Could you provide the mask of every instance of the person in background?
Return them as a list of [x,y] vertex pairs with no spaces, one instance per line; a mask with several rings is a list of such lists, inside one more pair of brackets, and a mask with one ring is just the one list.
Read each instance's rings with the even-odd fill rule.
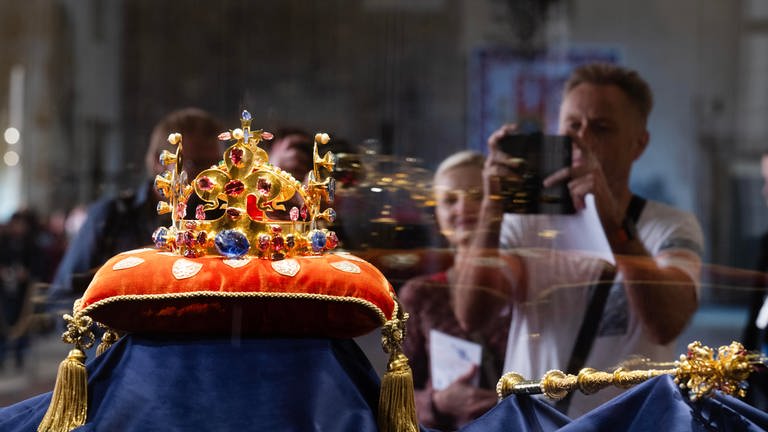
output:
[[64,225],[67,242],[71,241],[76,235],[87,217],[88,205],[86,204],[79,204],[70,209],[66,215],[65,226]]
[[45,280],[49,263],[45,248],[48,232],[40,222],[36,213],[29,209],[21,209],[14,212],[0,232],[0,242],[4,245],[0,250],[0,366],[2,366],[9,351],[13,353],[16,367],[21,368],[24,362],[25,353],[29,344],[28,332],[20,330],[19,326],[24,315],[24,309],[29,307],[30,296],[34,284]]
[[[272,140],[268,141],[264,141],[263,145],[269,156],[269,162],[274,165],[288,172],[297,180],[303,181],[308,173],[313,167],[313,136],[301,128],[295,127],[285,127],[277,129]],[[319,149],[321,155],[325,152],[324,149]]]
[[[499,311],[511,306],[512,318],[504,371],[515,371],[528,378],[538,379],[552,368],[578,374],[579,365],[608,370],[635,353],[659,361],[669,361],[675,357],[675,341],[697,309],[703,235],[699,223],[692,214],[634,195],[629,186],[631,168],[650,142],[647,122],[652,106],[652,93],[647,83],[634,71],[610,64],[588,64],[575,69],[565,84],[559,115],[559,133],[573,139],[572,163],[544,179],[544,186],[566,183],[577,212],[583,212],[592,197],[602,229],[616,263],[613,274],[606,275],[578,256],[544,251],[543,259],[522,254],[521,239],[538,235],[537,223],[546,215],[504,214],[502,179],[514,175],[519,163],[500,150],[499,140],[518,131],[514,125],[504,125],[488,138],[488,156],[483,173],[485,191],[479,212],[477,232],[467,253],[460,255],[456,268],[454,306],[459,325],[470,334],[496,325]],[[594,395],[574,394],[557,407],[575,418],[617,394],[619,390],[606,389]],[[586,272],[600,277],[580,278],[579,269],[588,264]],[[575,286],[586,281],[608,280],[604,284]],[[570,286],[578,289],[554,289]]]
[[167,169],[159,162],[159,156],[164,149],[176,151],[167,141],[168,134],[179,131],[183,136],[184,166],[188,179],[192,179],[201,171],[219,162],[223,148],[217,138],[223,127],[217,119],[206,111],[196,108],[184,108],[167,114],[152,130],[145,156],[147,177],[137,188],[122,193],[118,196],[103,198],[90,205],[84,222],[70,243],[54,276],[48,295],[50,307],[55,311],[70,310],[73,300],[84,291],[97,269],[111,257],[120,252],[151,245],[151,235],[157,227],[168,224],[168,215],[158,216],[156,208],[161,197],[154,187],[154,177]]
[[53,278],[55,272],[66,250],[68,242],[65,225],[66,225],[66,212],[62,210],[55,210],[49,214],[42,231],[44,232],[41,239],[41,245],[45,259],[46,264],[40,281],[44,283],[49,284]]
[[[490,327],[480,332],[468,332],[462,329],[453,312],[452,304],[455,294],[455,270],[452,266],[446,271],[414,278],[406,282],[400,290],[400,299],[404,308],[410,315],[403,351],[409,359],[413,372],[418,419],[424,426],[453,430],[474,419],[495,405],[497,398],[494,390],[496,382],[500,376],[509,323],[508,309],[497,314]],[[435,214],[440,231],[447,240],[458,259],[465,254],[474,235],[482,196],[482,175],[484,155],[469,151],[463,151],[447,157],[438,167],[434,176]],[[478,344],[483,348],[482,361],[468,366],[459,377],[445,387],[436,390],[431,374],[430,341],[434,330]]]
[[[755,289],[751,295],[748,318],[744,330],[742,341],[746,349],[760,352],[764,355],[768,354],[768,333],[766,329],[768,322],[768,299],[765,294],[768,289],[768,279],[766,275],[768,271],[768,232],[760,237],[760,246],[756,269],[760,272],[754,283]],[[746,401],[752,405],[764,411],[768,409],[768,370],[763,366],[750,376]],[[768,153],[763,153],[761,157],[761,173],[763,180],[762,194],[764,201],[768,206]]]

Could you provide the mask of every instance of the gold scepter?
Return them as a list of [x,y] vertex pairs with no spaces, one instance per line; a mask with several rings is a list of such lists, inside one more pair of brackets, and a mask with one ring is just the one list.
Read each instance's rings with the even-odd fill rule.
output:
[[765,364],[767,358],[762,355],[747,351],[740,342],[734,342],[727,346],[721,346],[716,352],[711,348],[703,345],[698,340],[689,344],[687,354],[681,355],[678,361],[664,364],[644,362],[648,366],[670,365],[674,367],[666,369],[653,369],[631,370],[621,366],[612,372],[599,371],[591,368],[582,368],[577,375],[567,374],[559,370],[549,370],[541,380],[527,380],[519,374],[512,372],[504,374],[497,383],[496,390],[500,400],[512,394],[543,394],[552,400],[559,400],[565,397],[568,393],[577,389],[586,394],[591,394],[612,385],[622,388],[628,388],[660,375],[674,375],[675,383],[687,391],[692,402],[717,390],[729,395],[740,397],[745,396],[746,380],[758,364]]

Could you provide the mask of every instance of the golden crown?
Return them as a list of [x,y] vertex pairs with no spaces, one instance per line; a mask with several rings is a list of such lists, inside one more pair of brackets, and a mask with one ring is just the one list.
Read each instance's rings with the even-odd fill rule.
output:
[[[271,140],[274,135],[263,130],[251,130],[251,114],[244,110],[241,116],[241,127],[218,134],[219,141],[235,142],[224,151],[222,160],[216,165],[199,173],[189,185],[183,166],[183,150],[181,133],[171,133],[167,141],[176,147],[175,154],[165,149],[160,156],[160,162],[169,169],[155,178],[155,187],[169,201],[159,201],[158,214],[171,214],[172,223],[170,227],[160,227],[152,234],[155,246],[189,257],[220,254],[229,258],[238,258],[246,255],[275,260],[293,256],[318,255],[337,246],[338,239],[335,233],[326,229],[323,221],[332,223],[337,215],[333,209],[321,207],[334,201],[335,181],[331,175],[334,165],[334,155],[327,151],[322,158],[318,154],[318,145],[327,144],[331,139],[326,133],[319,133],[314,136],[313,168],[308,174],[305,185],[286,172],[268,162],[268,153],[257,145],[263,140]],[[194,219],[185,219],[190,207],[194,211]],[[286,205],[292,204],[286,215]]]

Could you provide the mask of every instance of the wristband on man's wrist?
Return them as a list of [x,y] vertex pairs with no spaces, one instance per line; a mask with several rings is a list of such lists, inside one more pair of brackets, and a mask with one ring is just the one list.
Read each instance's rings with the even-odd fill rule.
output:
[[613,244],[621,244],[626,243],[633,240],[637,238],[637,230],[634,222],[629,218],[625,217],[621,224],[619,228],[613,231],[609,237],[609,241]]

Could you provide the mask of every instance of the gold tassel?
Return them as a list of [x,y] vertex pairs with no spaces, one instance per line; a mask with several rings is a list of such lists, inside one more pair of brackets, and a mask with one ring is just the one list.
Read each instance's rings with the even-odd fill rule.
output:
[[68,356],[60,365],[49,407],[38,428],[38,432],[67,432],[85,424],[87,411],[87,375],[84,362],[86,357],[85,353],[79,348],[75,348],[70,351]]
[[382,346],[385,352],[389,353],[389,360],[387,370],[382,379],[378,411],[378,424],[380,432],[417,432],[419,428],[416,413],[412,372],[407,358],[402,351],[402,345],[406,332],[405,324],[408,318],[408,314],[404,312],[396,298],[392,319],[384,323],[382,330]]
[[398,351],[390,360],[387,372],[383,375],[378,411],[379,432],[418,432],[418,424],[416,413],[412,372],[408,364],[408,358]]
[[[74,344],[74,348],[70,351],[66,359],[60,364],[50,404],[47,411],[38,427],[38,432],[68,432],[85,424],[87,416],[87,371],[85,365],[86,356],[84,350],[92,347],[94,335],[90,329],[92,322],[91,318],[82,314],[74,313],[73,315],[65,314],[63,318],[67,323],[67,330],[63,333],[62,338],[66,343]],[[75,311],[77,311],[79,305],[75,302]]]
[[119,339],[119,335],[115,331],[105,327],[105,332],[103,333],[101,341],[97,347],[96,356],[100,356],[102,354],[107,350]]

